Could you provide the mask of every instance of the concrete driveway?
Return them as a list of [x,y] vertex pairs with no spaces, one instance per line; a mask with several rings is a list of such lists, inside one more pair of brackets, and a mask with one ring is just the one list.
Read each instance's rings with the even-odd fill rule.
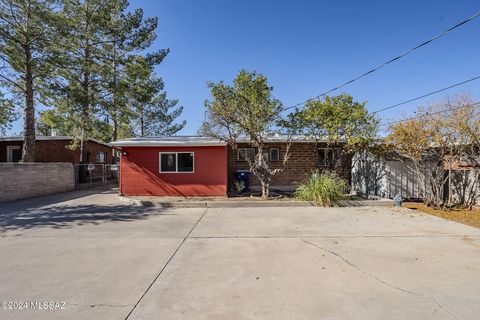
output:
[[0,205],[0,300],[16,302],[60,302],[53,309],[31,310],[0,310],[0,319],[308,319],[479,319],[480,310],[480,230],[404,209],[373,207],[320,209],[311,208],[162,209],[135,206],[118,200],[113,192],[83,191]]

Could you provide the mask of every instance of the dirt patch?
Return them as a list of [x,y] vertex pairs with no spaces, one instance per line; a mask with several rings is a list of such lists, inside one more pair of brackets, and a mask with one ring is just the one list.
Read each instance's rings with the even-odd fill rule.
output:
[[432,215],[457,222],[475,227],[480,228],[480,211],[476,210],[459,209],[443,210],[439,210],[428,207],[421,203],[408,202],[403,204],[404,207],[415,210]]

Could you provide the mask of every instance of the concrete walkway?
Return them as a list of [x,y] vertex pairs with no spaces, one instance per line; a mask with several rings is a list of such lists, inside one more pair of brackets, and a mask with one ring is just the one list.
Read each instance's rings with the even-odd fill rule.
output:
[[0,298],[5,301],[65,301],[64,310],[0,310],[0,319],[477,319],[480,311],[480,230],[408,210],[378,207],[338,208],[215,208],[167,209],[138,206],[119,201],[114,192],[94,193],[75,193],[4,204],[0,208]]

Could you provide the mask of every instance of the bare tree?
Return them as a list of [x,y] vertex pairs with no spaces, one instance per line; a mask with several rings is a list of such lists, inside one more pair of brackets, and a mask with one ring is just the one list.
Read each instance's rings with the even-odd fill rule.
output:
[[[448,188],[452,170],[456,169],[460,163],[469,162],[474,168],[478,163],[479,159],[478,152],[480,148],[479,140],[480,130],[480,118],[477,104],[473,104],[465,97],[458,98],[424,108],[420,108],[416,111],[417,116],[394,124],[390,128],[387,140],[397,152],[399,160],[413,164],[422,187],[421,191],[424,201],[427,205],[439,208],[449,207],[455,205],[469,206],[473,200],[456,200],[449,196],[450,188]],[[476,190],[470,190],[469,195],[475,198]],[[480,181],[469,181],[473,186],[477,186]],[[470,186],[455,186],[459,188],[467,188]]]

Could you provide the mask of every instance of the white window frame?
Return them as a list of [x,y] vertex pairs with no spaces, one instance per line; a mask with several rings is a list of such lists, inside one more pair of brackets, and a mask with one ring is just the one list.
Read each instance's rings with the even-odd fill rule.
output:
[[247,148],[238,148],[237,153],[237,161],[242,161],[247,162],[247,160],[245,159],[240,159],[240,150],[253,150],[254,155],[253,159],[251,159],[252,162],[256,160],[255,157],[256,159],[256,152],[255,148],[249,147]]
[[[106,151],[97,151],[95,155],[95,163],[99,164],[103,164],[107,163],[108,156]],[[104,155],[104,161],[102,162],[98,162],[97,160],[97,156],[100,152],[101,153]]]
[[[317,156],[319,157],[317,162],[319,166],[325,166],[323,167],[331,166],[335,164],[335,149],[333,148],[318,148],[317,151]],[[324,164],[320,163],[320,157],[318,153],[321,149],[324,153],[325,158],[324,158],[326,162],[328,162],[328,153],[326,152],[331,151],[332,153],[332,161],[333,163],[326,163]]]
[[[275,162],[281,161],[280,160],[280,148],[270,148],[269,151],[269,160]],[[272,152],[273,150],[277,150],[278,152],[278,159],[274,160],[272,160]]]
[[[175,174],[188,174],[195,173],[195,152],[191,151],[172,152],[168,152],[166,151],[164,152],[159,152],[159,172],[162,173],[166,174],[170,173]],[[176,171],[162,171],[161,166],[161,158],[162,154],[175,154],[176,156]],[[193,160],[192,167],[192,171],[178,171],[178,154],[185,154],[183,153],[192,154]]]
[[21,149],[21,147],[17,145],[18,146],[9,146],[5,147],[7,148],[7,162],[13,162],[13,157],[12,150],[17,150]]

